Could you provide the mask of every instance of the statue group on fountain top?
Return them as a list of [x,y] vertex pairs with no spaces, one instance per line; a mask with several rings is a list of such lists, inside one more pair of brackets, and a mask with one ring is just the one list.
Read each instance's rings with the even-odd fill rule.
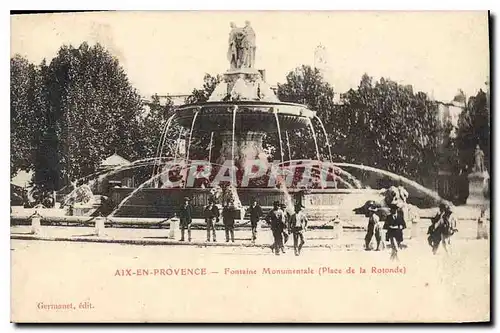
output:
[[229,36],[229,44],[227,56],[230,63],[230,71],[243,68],[254,68],[256,48],[256,40],[255,33],[249,21],[245,21],[245,27],[241,28],[237,27],[234,22],[230,23],[231,30]]

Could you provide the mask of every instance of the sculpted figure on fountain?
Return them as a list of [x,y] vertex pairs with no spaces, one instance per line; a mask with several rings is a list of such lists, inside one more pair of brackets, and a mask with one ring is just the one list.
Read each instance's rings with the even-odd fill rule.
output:
[[245,21],[245,28],[238,28],[233,21],[230,24],[231,29],[229,37],[227,57],[230,63],[230,70],[232,71],[236,69],[247,68],[254,68],[256,46],[255,43],[256,38],[255,33],[249,21]]

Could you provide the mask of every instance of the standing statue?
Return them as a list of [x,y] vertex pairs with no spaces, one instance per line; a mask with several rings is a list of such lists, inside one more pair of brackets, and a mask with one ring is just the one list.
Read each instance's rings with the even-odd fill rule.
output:
[[475,163],[472,171],[475,173],[482,173],[486,171],[485,165],[484,162],[484,152],[480,149],[479,145],[476,145],[475,151],[474,154],[474,159]]
[[255,63],[256,43],[256,38],[255,33],[253,29],[250,24],[250,21],[245,21],[245,26],[243,29],[244,35],[245,33],[244,45],[246,58],[244,62],[246,68],[253,68]]
[[233,21],[230,24],[231,30],[229,36],[227,58],[230,63],[230,70],[233,70],[243,68],[253,68],[255,59],[255,52],[256,48],[255,43],[255,33],[249,21],[245,21],[245,28],[238,28]]
[[227,59],[229,60],[230,64],[230,69],[233,70],[237,67],[237,63],[238,61],[236,39],[237,28],[234,22],[230,23],[231,30],[229,36],[229,40],[228,44],[229,44],[227,55]]
[[233,69],[241,68],[243,64],[244,54],[244,49],[243,45],[245,36],[242,28],[238,28],[232,21],[230,24],[231,30],[229,36],[229,45],[227,55],[227,57],[230,63],[230,70],[235,70]]

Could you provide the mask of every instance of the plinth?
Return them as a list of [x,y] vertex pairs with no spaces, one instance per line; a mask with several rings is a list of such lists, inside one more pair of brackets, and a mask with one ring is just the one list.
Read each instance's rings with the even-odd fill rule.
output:
[[[237,81],[241,78],[243,82],[247,85],[249,90],[252,88],[256,93],[257,83],[262,79],[261,74],[258,70],[252,69],[247,69],[241,68],[243,69],[231,70],[223,74],[224,80],[227,84],[227,94],[230,95]],[[258,97],[248,96],[248,95],[243,98],[250,100],[258,100]],[[239,93],[245,94],[244,90]]]
[[485,194],[487,190],[488,184],[489,176],[488,172],[477,172],[469,174],[468,178],[469,182],[469,195],[467,199],[467,205],[483,205],[489,203],[489,198]]

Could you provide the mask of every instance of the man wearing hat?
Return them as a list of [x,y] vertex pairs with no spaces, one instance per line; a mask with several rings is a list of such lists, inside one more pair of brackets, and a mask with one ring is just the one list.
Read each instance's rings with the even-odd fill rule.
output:
[[283,242],[283,232],[285,229],[285,219],[284,212],[280,208],[280,201],[273,201],[273,208],[266,217],[266,222],[270,225],[272,233],[274,238],[273,249],[276,255],[280,255],[280,250],[284,247]]
[[263,214],[262,210],[260,205],[258,204],[257,199],[254,198],[248,210],[250,217],[251,228],[252,234],[252,241],[254,244],[257,236],[257,226],[258,222]]
[[210,242],[210,233],[212,230],[212,236],[213,242],[216,242],[216,238],[215,223],[219,221],[219,210],[217,206],[215,204],[213,199],[209,198],[207,207],[206,205],[204,209],[204,214],[205,220],[207,227],[207,242]]
[[280,207],[283,212],[285,221],[285,228],[283,231],[283,242],[282,253],[285,253],[284,244],[286,244],[288,240],[289,236],[290,232],[291,234],[290,224],[291,214],[287,211],[287,207],[286,204],[281,204]]
[[370,200],[365,203],[366,211],[365,216],[368,217],[368,222],[367,233],[365,237],[365,250],[369,251],[371,250],[370,243],[374,235],[377,243],[376,251],[379,251],[380,247],[380,244],[382,244],[382,249],[385,249],[385,244],[382,240],[383,223],[380,222],[380,218],[377,213],[381,207],[374,201]]
[[[305,242],[303,233],[307,230],[308,220],[303,210],[304,206],[300,203],[298,203],[295,208],[295,213],[291,216],[290,221],[290,227],[293,234],[294,246],[294,251],[296,256],[299,256],[302,248]],[[299,242],[300,239],[300,244]]]
[[234,230],[235,218],[236,210],[234,205],[234,201],[232,199],[228,200],[227,200],[222,210],[222,217],[225,230],[226,243],[230,241],[234,243]]
[[401,244],[403,241],[403,231],[406,227],[406,223],[404,214],[403,210],[396,205],[390,205],[390,214],[388,215],[384,224],[384,228],[387,229],[386,238],[390,243],[392,249],[391,256],[392,260],[398,259],[397,251],[401,248]]
[[456,226],[456,220],[452,213],[452,207],[450,203],[446,202],[442,202],[439,206],[439,211],[437,215],[431,220],[431,225],[428,229],[428,242],[432,249],[433,254],[436,254],[440,244],[442,243],[444,248],[447,253],[448,251],[447,245],[450,245],[451,236],[457,231]]
[[191,226],[193,210],[192,206],[190,203],[190,198],[186,197],[185,196],[184,201],[179,210],[179,215],[181,231],[181,237],[180,241],[184,241],[185,239],[185,231],[187,228],[188,236],[188,240],[190,243],[191,239]]

